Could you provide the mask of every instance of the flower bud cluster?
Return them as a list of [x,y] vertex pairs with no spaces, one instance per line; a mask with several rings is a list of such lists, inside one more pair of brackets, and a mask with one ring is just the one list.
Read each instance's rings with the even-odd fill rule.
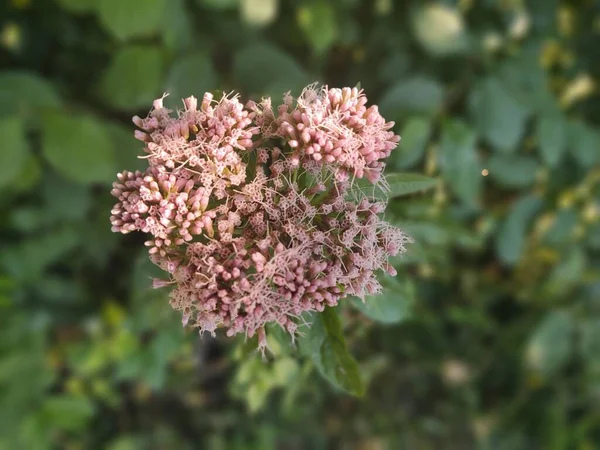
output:
[[367,107],[365,94],[355,88],[332,89],[309,86],[295,102],[287,94],[276,115],[269,99],[243,106],[236,97],[214,100],[211,94],[205,94],[199,106],[194,96],[184,100],[184,109],[175,115],[163,106],[163,99],[156,100],[148,118],[134,117],[137,138],[144,142],[148,167],[145,173],[122,171],[111,192],[118,199],[111,216],[113,232],[140,231],[149,235],[150,258],[166,272],[165,280],[154,280],[155,287],[172,286],[169,303],[182,314],[184,323],[212,333],[223,326],[230,336],[241,333],[251,336],[258,333],[260,346],[265,346],[265,324],[277,323],[294,337],[301,314],[334,306],[346,296],[363,297],[381,291],[376,275],[380,270],[397,275],[388,258],[403,252],[410,238],[381,219],[386,204],[356,190],[352,180],[365,177],[373,183],[383,183],[384,161],[400,139],[391,130],[393,123],[384,121],[375,106]]

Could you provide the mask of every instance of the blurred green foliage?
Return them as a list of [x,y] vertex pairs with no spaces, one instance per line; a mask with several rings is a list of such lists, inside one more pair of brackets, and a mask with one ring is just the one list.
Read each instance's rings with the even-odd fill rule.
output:
[[[596,449],[600,444],[600,14],[600,4],[593,0],[440,0],[436,1],[350,0],[9,0],[0,5],[0,443],[2,449],[404,449]],[[404,138],[389,162],[389,172],[422,173],[440,180],[430,192],[395,198],[386,214],[415,239],[408,254],[393,261],[400,275],[385,279],[386,293],[363,304],[348,300],[336,314],[319,317],[296,348],[275,329],[268,331],[272,350],[263,360],[251,341],[203,337],[184,330],[162,292],[149,289],[153,268],[146,259],[142,236],[112,234],[109,229],[110,183],[117,171],[141,167],[129,117],[145,114],[154,99],[169,91],[168,104],[177,108],[179,97],[214,89],[239,90],[251,97],[298,89],[315,80],[339,86],[360,84]],[[414,175],[409,190],[428,187],[429,181]],[[341,388],[329,386],[320,372]]]

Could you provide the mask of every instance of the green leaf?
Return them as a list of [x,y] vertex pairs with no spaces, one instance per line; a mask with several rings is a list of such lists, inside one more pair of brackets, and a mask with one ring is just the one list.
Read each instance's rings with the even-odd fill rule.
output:
[[72,221],[84,219],[87,215],[91,207],[93,202],[90,190],[70,182],[58,176],[53,171],[45,174],[43,182],[41,186],[41,197],[44,201],[45,220],[52,222],[59,223],[62,221]]
[[548,88],[548,77],[546,73],[539,63],[539,58],[540,48],[532,41],[531,45],[526,42],[517,57],[508,59],[499,67],[497,79],[502,80],[502,84],[514,97],[521,104],[530,107],[541,114],[556,113],[560,112],[557,102],[553,95]]
[[415,299],[415,288],[413,283],[407,279],[400,280],[396,278],[384,277],[381,281],[383,288],[382,294],[366,296],[364,302],[358,298],[352,298],[352,305],[368,317],[378,322],[386,324],[391,324],[398,323],[410,318],[412,309]]
[[469,98],[469,107],[472,118],[477,127],[478,132],[497,150],[503,152],[511,152],[515,150],[524,133],[526,121],[530,114],[530,110],[517,101],[498,79],[490,77],[478,83]]
[[195,44],[194,33],[192,22],[192,16],[187,9],[185,0],[169,0],[164,16],[162,19],[161,32],[166,48],[173,52],[178,52],[192,48]]
[[106,448],[106,450],[143,450],[145,446],[142,438],[138,436],[132,435],[121,435],[110,442]]
[[562,117],[554,115],[542,116],[538,123],[536,131],[540,150],[542,158],[548,166],[553,167],[559,163],[566,149],[567,143],[567,129],[566,124]]
[[9,117],[7,118],[0,118],[0,141],[2,148],[0,152],[0,189],[13,183],[19,176],[24,168],[29,152],[28,146],[25,137],[24,123],[19,117]]
[[373,199],[380,200],[385,200],[393,198],[412,194],[425,191],[434,187],[438,184],[438,179],[427,177],[423,175],[415,173],[393,173],[385,176],[385,182],[388,186],[384,188],[381,184],[374,185],[365,179],[355,180],[353,187],[352,192],[366,195]]
[[104,126],[110,137],[114,151],[117,168],[132,171],[139,170],[144,171],[148,164],[146,159],[138,157],[143,155],[143,144],[134,137],[134,127],[132,123],[129,127],[113,122],[105,122]]
[[42,413],[45,419],[49,421],[53,427],[64,430],[73,431],[83,430],[94,415],[94,406],[88,398],[68,395],[61,395],[47,398],[42,407]]
[[42,123],[43,132],[42,141],[42,150],[44,156],[56,171],[73,181],[84,184],[100,182],[111,182],[116,173],[115,158],[112,144],[108,132],[97,119],[86,116],[55,112],[45,114]]
[[435,80],[425,76],[415,76],[411,78],[400,80],[383,95],[379,106],[384,117],[399,117],[411,113],[421,113],[427,115],[433,115],[441,109],[444,96],[444,91],[442,85]]
[[589,369],[593,374],[600,375],[600,360],[597,355],[600,355],[600,318],[589,318],[583,320],[578,326],[580,331],[579,348],[580,353],[585,359]]
[[387,198],[393,198],[411,194],[428,190],[434,187],[438,184],[438,179],[427,177],[423,175],[415,173],[393,173],[385,177],[386,181],[389,185],[389,192],[387,192]]
[[[281,86],[281,90],[276,98],[280,99],[285,91],[305,86],[310,80],[302,67],[289,55],[271,44],[257,43],[245,47],[235,54],[234,61],[233,73],[238,85],[248,93],[264,94],[268,90],[272,90],[274,85]],[[285,84],[289,87],[284,88]]]
[[60,7],[64,9],[69,12],[78,14],[83,13],[94,11],[98,3],[98,0],[57,0]]
[[74,230],[69,227],[64,227],[59,229],[49,231],[43,234],[39,232],[35,237],[31,237],[21,243],[15,243],[5,247],[0,255],[0,263],[7,272],[16,279],[20,281],[36,281],[41,275],[43,270],[73,250],[79,245],[81,237],[72,231]]
[[509,265],[513,265],[519,260],[525,245],[527,228],[534,215],[538,212],[542,205],[541,199],[533,195],[530,195],[521,199],[515,203],[500,228],[496,240],[496,250],[500,260]]
[[475,144],[477,135],[463,122],[457,120],[446,122],[443,127],[440,149],[440,164],[444,179],[458,198],[470,206],[477,205],[482,186],[481,165]]
[[392,151],[387,167],[396,168],[400,168],[404,169],[416,165],[422,158],[431,133],[431,122],[426,119],[418,117],[411,117],[404,125],[400,134],[401,140],[398,148]]
[[561,311],[550,311],[533,331],[525,350],[526,361],[528,366],[539,373],[546,378],[550,378],[563,368],[568,361],[572,350],[573,342],[574,323],[572,318],[567,312]]
[[359,368],[356,362],[348,352],[345,341],[340,320],[335,309],[328,307],[322,312],[315,314],[311,327],[305,334],[299,338],[299,345],[304,354],[311,357],[316,366],[323,376],[332,384],[356,396],[362,396],[364,392],[364,386],[359,373]]
[[537,172],[540,166],[539,162],[534,157],[525,155],[516,155],[494,154],[487,160],[487,167],[490,177],[500,185],[512,188],[521,188],[529,186],[534,183]]
[[233,9],[237,8],[240,0],[197,0],[198,3],[208,9],[217,10],[217,11]]
[[600,163],[600,132],[581,122],[573,121],[568,124],[568,144],[570,152],[580,165],[585,169]]
[[569,246],[568,250],[562,255],[558,265],[555,266],[550,275],[549,280],[549,290],[557,294],[566,293],[577,284],[581,282],[581,275],[586,269],[587,260],[584,250],[579,246]]
[[306,38],[315,52],[318,54],[324,54],[338,38],[337,12],[333,3],[325,0],[314,0],[300,6],[297,10],[297,19],[299,26],[304,33]]
[[28,152],[21,171],[16,179],[14,179],[10,187],[13,193],[28,191],[33,188],[38,182],[41,176],[42,172],[41,166],[39,160],[30,152]]
[[208,56],[202,53],[199,53],[186,56],[175,61],[168,75],[165,90],[171,95],[167,98],[172,103],[176,103],[177,109],[182,107],[182,99],[192,95],[202,100],[203,93],[215,90],[218,86],[218,82],[216,73]]
[[133,45],[122,48],[116,53],[101,79],[100,84],[100,93],[107,104],[117,109],[131,111],[143,107],[150,109],[153,100],[161,96],[163,92],[160,90],[163,73],[163,56],[161,50],[155,47],[138,45]]
[[15,114],[27,115],[40,110],[60,107],[61,101],[58,94],[52,85],[37,75],[23,71],[6,71],[0,74],[0,116]]
[[579,220],[578,213],[573,207],[568,209],[563,209],[556,212],[555,218],[551,226],[543,236],[543,241],[546,243],[557,246],[561,244],[569,242],[572,236],[573,229],[575,228]]
[[150,35],[156,32],[166,11],[167,4],[167,0],[99,0],[96,8],[100,21],[117,39],[124,40],[134,37],[145,36]]

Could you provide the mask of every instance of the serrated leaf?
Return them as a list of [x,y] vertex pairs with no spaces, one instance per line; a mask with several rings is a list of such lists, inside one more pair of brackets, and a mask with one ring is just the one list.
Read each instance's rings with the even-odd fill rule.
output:
[[496,240],[496,250],[500,260],[509,265],[514,265],[519,259],[524,249],[527,229],[531,220],[541,207],[542,203],[541,199],[533,195],[531,195],[518,200],[512,207],[508,215],[500,227]]
[[366,195],[371,198],[377,200],[384,200],[425,191],[436,186],[438,182],[437,179],[428,177],[417,173],[393,173],[385,176],[385,187],[381,184],[373,185],[368,180],[364,179],[355,180],[350,193],[357,193]]
[[473,206],[477,204],[482,186],[481,163],[475,146],[476,140],[476,134],[463,122],[457,120],[444,123],[440,147],[440,163],[444,179],[451,188],[455,195],[468,205]]
[[411,194],[428,190],[436,186],[440,182],[436,179],[415,173],[393,173],[385,177],[389,187],[389,192],[387,192],[388,199]]
[[379,105],[382,113],[385,117],[400,117],[409,113],[422,113],[426,115],[433,115],[440,110],[444,96],[444,91],[442,85],[432,78],[425,76],[414,76],[414,77],[398,81],[395,85],[385,92]]
[[100,21],[117,39],[124,40],[134,37],[145,36],[149,35],[157,31],[166,10],[167,4],[167,0],[99,0],[96,7]]
[[0,156],[0,189],[13,183],[19,176],[24,168],[26,162],[29,155],[29,149],[25,137],[24,123],[19,117],[0,118],[0,141],[1,145]]
[[469,101],[469,107],[472,118],[477,127],[477,131],[497,150],[503,152],[511,152],[515,150],[524,133],[526,121],[530,114],[530,110],[514,98],[498,79],[491,77],[480,81],[472,92]]
[[528,366],[539,373],[544,377],[549,378],[556,374],[568,362],[572,350],[574,326],[573,320],[567,312],[561,311],[552,311],[546,315],[534,330],[526,347],[525,354]]
[[107,131],[97,119],[91,117],[55,112],[45,114],[42,121],[42,151],[44,156],[56,171],[73,181],[84,184],[113,181],[116,171],[115,158],[112,143]]
[[23,71],[6,71],[0,74],[0,116],[16,114],[27,115],[38,110],[57,108],[62,104],[58,94],[50,83],[35,74]]
[[282,87],[276,99],[280,99],[287,90],[302,87],[310,81],[304,70],[295,59],[288,54],[273,45],[264,43],[256,43],[245,47],[236,53],[234,59],[233,74],[240,87],[248,93],[255,93],[264,94],[267,90],[272,91],[275,85]]
[[202,53],[198,53],[183,57],[175,61],[169,72],[166,85],[164,91],[170,94],[166,100],[177,108],[182,108],[182,99],[192,95],[201,99],[204,93],[212,90],[218,87],[217,75],[208,56]]
[[347,349],[340,320],[336,311],[332,308],[326,308],[323,312],[319,314],[324,326],[325,338],[320,350],[321,362],[325,375],[331,378],[341,387],[354,395],[360,396],[364,394],[364,387],[361,379],[358,365]]
[[300,6],[297,10],[297,20],[300,27],[304,33],[306,38],[316,53],[319,54],[326,52],[338,37],[338,32],[337,15],[334,3],[323,0],[314,0]]
[[155,47],[139,45],[132,45],[120,49],[114,56],[108,67],[102,76],[100,83],[100,92],[105,103],[117,109],[128,111],[134,111],[141,107],[149,109],[154,99],[159,97],[164,93],[160,90],[163,73],[163,55],[160,49]]
[[387,167],[394,168],[408,168],[418,163],[422,158],[431,133],[431,122],[426,119],[418,117],[414,117],[409,119],[404,125],[400,133],[401,139],[399,147],[392,151]]
[[411,316],[411,311],[415,298],[415,290],[414,285],[411,281],[406,279],[402,280],[395,278],[386,277],[381,280],[383,289],[382,293],[377,295],[369,295],[365,297],[364,302],[358,298],[352,298],[352,305],[368,317],[378,322],[386,324],[392,324],[402,322]]
[[554,115],[540,117],[536,131],[540,152],[543,160],[548,166],[553,167],[557,165],[561,159],[567,146],[567,129],[566,124],[562,117]]
[[358,364],[348,352],[345,341],[340,320],[335,309],[328,307],[322,312],[312,317],[312,324],[309,330],[297,340],[303,353],[311,358],[322,375],[332,384],[356,396],[362,396],[364,392],[364,386],[360,376]]

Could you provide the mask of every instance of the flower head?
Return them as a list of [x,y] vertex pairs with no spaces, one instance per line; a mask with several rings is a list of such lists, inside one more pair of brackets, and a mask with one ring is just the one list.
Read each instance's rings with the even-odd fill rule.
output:
[[192,96],[184,100],[184,110],[173,116],[159,98],[147,118],[134,117],[136,136],[144,142],[149,168],[143,173],[122,172],[114,184],[112,194],[118,199],[111,216],[113,231],[125,233],[139,231],[149,234],[150,258],[166,272],[165,280],[155,279],[155,287],[172,286],[170,301],[172,307],[182,313],[184,323],[211,333],[224,326],[229,336],[239,333],[263,336],[259,341],[264,346],[264,328],[267,323],[277,323],[294,336],[302,312],[321,311],[350,295],[361,297],[379,292],[381,288],[376,275],[380,270],[395,275],[396,271],[388,262],[389,258],[404,251],[410,238],[381,219],[386,204],[352,190],[354,178],[366,177],[370,182],[383,182],[384,161],[400,140],[391,130],[393,123],[384,121],[375,106],[366,107],[367,98],[356,88],[331,89],[309,86],[295,102],[288,94],[275,114],[269,99],[243,106],[236,97],[223,97],[216,102],[208,92],[200,103]]

